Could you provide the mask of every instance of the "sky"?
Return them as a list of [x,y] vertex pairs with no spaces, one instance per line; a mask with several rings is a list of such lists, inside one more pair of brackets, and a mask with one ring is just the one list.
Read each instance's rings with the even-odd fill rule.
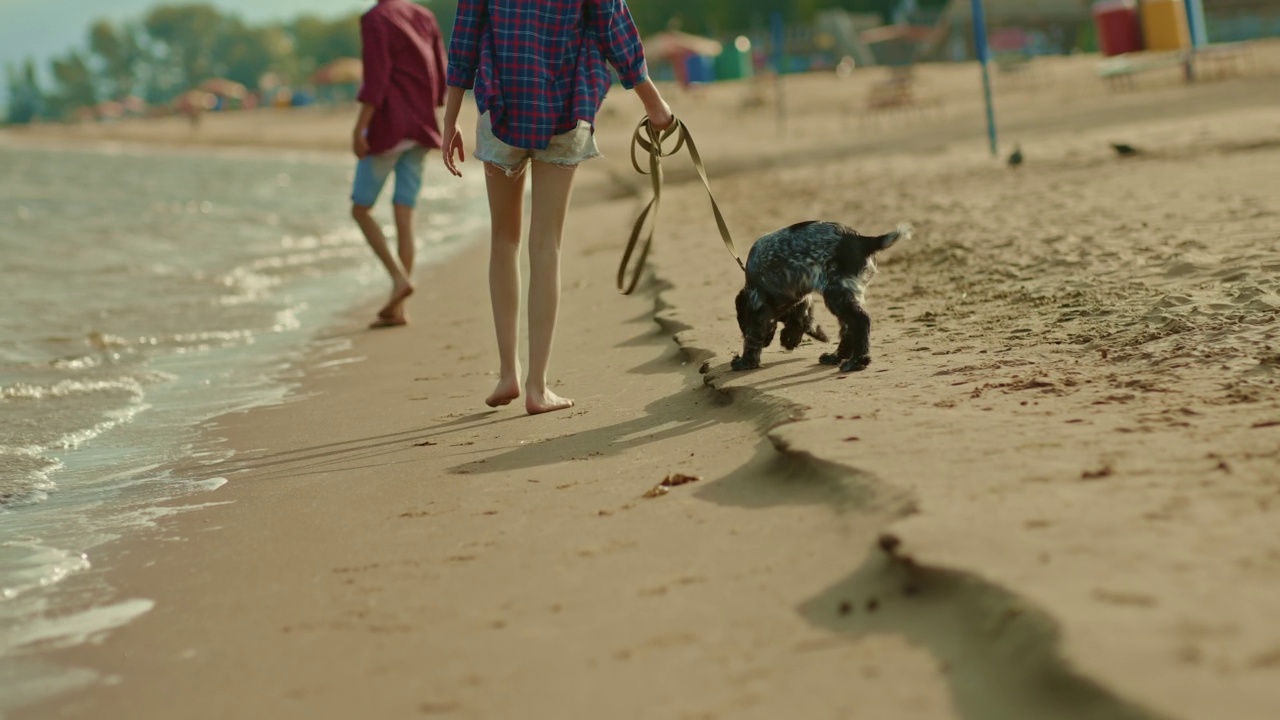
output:
[[[7,62],[17,63],[32,56],[44,67],[51,56],[60,54],[73,47],[85,47],[88,28],[95,19],[103,18],[118,22],[141,18],[149,8],[163,4],[187,4],[193,0],[0,0],[0,70]],[[304,13],[332,17],[366,9],[373,5],[373,0],[199,0],[214,5],[227,12],[236,13],[249,22],[291,18]],[[0,96],[4,95],[4,88],[0,88]]]

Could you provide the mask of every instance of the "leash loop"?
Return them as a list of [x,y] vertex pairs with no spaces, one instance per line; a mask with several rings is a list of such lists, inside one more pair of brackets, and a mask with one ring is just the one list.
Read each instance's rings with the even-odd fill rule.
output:
[[[633,135],[630,151],[632,165],[637,173],[650,176],[653,194],[652,198],[639,215],[634,225],[619,267],[616,280],[618,290],[625,295],[631,294],[637,286],[648,256],[656,228],[664,178],[662,160],[675,155],[686,146],[697,173],[709,197],[716,223],[726,248],[745,272],[745,265],[737,252],[725,219],[711,191],[707,174],[700,154],[686,126],[677,118],[664,130],[656,130],[646,115],[638,124]],[[638,149],[648,156],[647,169],[639,162]],[[664,144],[675,137],[675,145],[664,151]],[[639,252],[632,269],[627,272],[638,247]],[[647,224],[648,232],[644,233]]]

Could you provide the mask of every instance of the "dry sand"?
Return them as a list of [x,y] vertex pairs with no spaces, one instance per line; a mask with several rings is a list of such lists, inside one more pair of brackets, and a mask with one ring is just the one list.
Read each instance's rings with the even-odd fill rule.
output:
[[[628,175],[624,141],[638,107],[629,96],[611,99],[601,135],[610,158],[587,169],[566,238],[565,297],[554,373],[578,409],[536,418],[476,406],[494,383],[483,246],[421,274],[409,330],[363,334],[351,319],[352,364],[317,363],[289,404],[225,418],[209,430],[239,454],[216,472],[232,481],[212,496],[230,503],[184,514],[93,559],[122,598],[154,598],[156,609],[97,643],[49,655],[113,679],[15,717],[908,718],[1257,718],[1280,716],[1280,536],[1280,228],[1280,87],[1276,47],[1256,46],[1240,76],[1188,88],[1170,74],[1143,76],[1132,90],[1109,93],[1092,74],[1093,58],[1038,61],[1024,74],[996,77],[1005,139],[1022,143],[1028,163],[1016,171],[986,157],[973,66],[926,68],[921,77],[926,109],[868,114],[861,105],[878,72],[787,79],[787,132],[744,86],[722,86],[671,100],[697,136],[738,241],[811,217],[844,221],[871,233],[914,221],[917,235],[887,252],[870,294],[875,362],[865,373],[843,376],[815,363],[818,346],[766,350],[762,370],[733,374],[726,366],[739,344],[731,300],[742,280],[718,240],[699,186],[668,188],[649,282],[630,299],[612,290],[613,268],[638,201],[606,199],[642,182]],[[673,471],[703,477],[652,500],[640,496]],[[1138,158],[1116,158],[1106,142],[1125,140],[1145,150]],[[346,114],[329,121],[342,138]]]

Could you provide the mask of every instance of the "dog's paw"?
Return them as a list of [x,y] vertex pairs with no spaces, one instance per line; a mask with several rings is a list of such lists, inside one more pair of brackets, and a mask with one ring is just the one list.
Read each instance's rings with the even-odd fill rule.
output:
[[843,359],[838,355],[834,353],[825,353],[819,356],[819,363],[825,365],[838,365],[842,363]]
[[819,326],[815,325],[810,329],[808,330],[808,334],[817,341],[825,343],[829,342],[829,338],[825,331]]
[[871,364],[871,357],[868,355],[851,359],[843,363],[840,367],[840,372],[856,372],[864,370]]
[[759,361],[753,362],[740,356],[736,356],[731,360],[730,365],[731,369],[735,371],[739,371],[759,368]]
[[788,351],[794,350],[797,346],[798,347],[803,339],[803,335],[791,335],[784,331],[780,339],[782,347]]

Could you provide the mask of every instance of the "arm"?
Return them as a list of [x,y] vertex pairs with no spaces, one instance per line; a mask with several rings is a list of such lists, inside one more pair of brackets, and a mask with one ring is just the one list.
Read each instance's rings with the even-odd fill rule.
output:
[[450,87],[470,89],[474,86],[479,60],[481,33],[487,21],[487,4],[482,0],[459,0],[453,32],[448,52],[447,83]]
[[588,0],[587,5],[591,30],[599,39],[603,53],[616,70],[624,88],[635,91],[644,105],[647,114],[654,127],[660,130],[670,126],[674,119],[669,107],[656,87],[649,78],[641,40],[625,0]]
[[385,37],[385,31],[380,24],[364,19],[361,24],[363,79],[357,98],[362,105],[353,134],[353,150],[358,157],[363,157],[368,151],[367,132],[377,107],[381,106],[389,85],[392,67],[389,47]]
[[591,32],[597,37],[605,57],[617,71],[624,88],[634,89],[648,78],[642,42],[628,8],[624,0],[587,0],[588,21]]
[[358,158],[362,158],[368,154],[369,147],[368,143],[367,134],[368,129],[376,110],[373,105],[362,103],[353,134],[353,144],[352,148],[354,153]]
[[375,107],[381,106],[389,87],[392,69],[392,61],[385,28],[379,23],[365,18],[361,24],[363,81],[356,100]]
[[458,118],[466,90],[456,86],[450,86],[447,91],[445,104],[443,160],[450,173],[461,178],[461,173],[455,164],[465,162],[465,151],[463,139],[458,127]]
[[474,87],[479,62],[481,35],[488,21],[486,0],[459,0],[452,36],[448,52],[447,79],[448,86],[445,97],[445,115],[443,125],[443,160],[450,173],[456,176],[462,176],[457,164],[465,161],[464,141],[458,127],[458,118],[466,90]]
[[653,127],[657,130],[664,130],[674,122],[674,116],[671,110],[652,81],[646,78],[641,84],[637,85],[634,89],[644,106]]
[[447,57],[440,28],[437,25],[433,40],[433,51],[436,62],[435,70],[438,89],[438,95],[435,99],[437,107],[441,107],[445,104],[447,68]]

